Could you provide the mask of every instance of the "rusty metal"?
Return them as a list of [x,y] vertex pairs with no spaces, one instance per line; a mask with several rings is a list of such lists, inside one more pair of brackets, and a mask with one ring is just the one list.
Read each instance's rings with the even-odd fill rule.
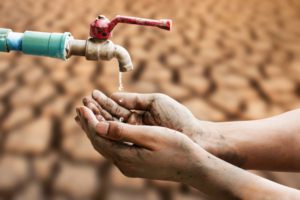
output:
[[85,55],[86,47],[87,40],[82,40],[73,39],[69,40],[68,48],[66,49],[68,49],[67,58],[68,58],[72,55],[80,56],[84,56]]
[[168,19],[164,19],[156,20],[141,18],[125,16],[117,16],[112,20],[111,21],[103,15],[100,15],[91,23],[90,28],[90,36],[94,38],[101,39],[109,39],[112,35],[112,31],[117,24],[119,23],[123,23],[139,25],[146,26],[152,26],[160,28],[165,30],[169,30],[171,29],[172,21]]
[[133,65],[129,54],[127,50],[119,45],[115,45],[112,41],[108,40],[101,40],[93,38],[89,38],[88,40],[79,40],[71,39],[69,42],[68,52],[68,56],[66,57],[71,57],[72,55],[81,56],[85,56],[87,60],[110,60],[114,57],[118,59],[119,67],[119,71],[124,72],[130,71],[133,69]]

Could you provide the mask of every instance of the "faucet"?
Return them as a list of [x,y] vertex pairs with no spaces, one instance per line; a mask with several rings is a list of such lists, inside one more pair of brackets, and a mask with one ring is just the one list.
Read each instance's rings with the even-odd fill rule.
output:
[[119,72],[125,72],[133,70],[133,65],[129,53],[124,47],[115,44],[108,38],[112,37],[112,31],[117,24],[120,23],[134,24],[139,25],[152,26],[167,30],[171,29],[172,20],[167,19],[155,20],[124,16],[117,16],[111,21],[103,15],[99,15],[90,25],[90,37],[86,40],[74,39],[70,32],[60,33],[50,33],[30,31],[26,31],[23,33],[14,32],[10,29],[0,28],[0,52],[20,51],[26,54],[51,57],[65,60],[73,56],[85,56],[87,60],[110,60],[115,57],[118,61],[119,65]]

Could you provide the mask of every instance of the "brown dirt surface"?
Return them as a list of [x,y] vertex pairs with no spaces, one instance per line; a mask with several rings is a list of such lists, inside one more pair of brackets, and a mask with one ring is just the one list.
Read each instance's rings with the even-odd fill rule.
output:
[[[164,0],[119,1],[115,0],[53,0],[49,1],[43,0],[2,0],[0,4],[0,27],[10,28],[20,33],[26,30],[52,32],[71,32],[75,38],[86,39],[89,34],[89,24],[99,13],[111,18],[117,14],[150,18],[169,18],[173,20],[173,30],[169,32],[154,28],[120,24],[116,27],[112,39],[114,43],[124,46],[131,54],[135,68],[133,72],[124,74],[123,84],[127,92],[163,92],[183,103],[200,119],[219,121],[243,119],[256,119],[266,117],[300,107],[300,0],[201,0],[176,0],[172,1]],[[46,196],[52,199],[164,199],[198,199],[205,198],[200,193],[184,185],[169,183],[126,178],[114,167],[95,152],[83,132],[78,128],[73,119],[75,115],[75,106],[81,103],[82,98],[96,88],[110,94],[118,89],[118,69],[116,61],[104,62],[87,61],[81,57],[74,57],[65,61],[13,53],[0,53],[0,199],[42,199]],[[255,172],[260,175],[283,184],[300,189],[300,175],[296,173]]]

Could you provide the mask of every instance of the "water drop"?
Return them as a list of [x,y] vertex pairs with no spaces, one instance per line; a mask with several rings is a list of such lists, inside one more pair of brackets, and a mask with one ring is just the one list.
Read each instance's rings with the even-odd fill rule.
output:
[[123,122],[124,120],[123,116],[122,118],[121,116],[119,119],[119,122]]

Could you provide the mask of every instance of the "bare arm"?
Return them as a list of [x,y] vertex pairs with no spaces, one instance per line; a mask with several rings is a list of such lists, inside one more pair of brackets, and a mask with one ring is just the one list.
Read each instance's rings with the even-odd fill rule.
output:
[[226,162],[214,156],[207,152],[202,152],[199,150],[197,151],[202,153],[198,154],[198,159],[196,159],[196,167],[193,171],[192,178],[187,178],[185,182],[190,185],[208,194],[214,194],[217,190],[219,193],[217,197],[223,199],[226,197],[229,199],[275,199],[299,199],[300,191],[298,190],[281,185],[263,178],[237,167]]
[[[103,117],[98,119],[87,107],[79,107],[76,119],[79,125],[84,129],[96,150],[107,158],[113,161],[125,175],[132,177],[139,177],[153,179],[167,180],[181,182],[188,184],[217,199],[297,199],[300,195],[299,191],[267,180],[232,165],[214,156],[206,151],[182,133],[166,128],[157,126],[131,125],[118,122],[106,121]],[[124,141],[133,143],[137,145],[131,146],[127,145]]]
[[[284,171],[300,171],[300,108],[280,115],[269,118],[259,120],[230,122],[222,122],[218,123],[198,121],[198,127],[203,130],[203,135],[198,137],[197,142],[207,150],[217,156],[231,163],[244,168],[251,169],[273,170]],[[207,136],[205,140],[201,139],[206,136]]]

